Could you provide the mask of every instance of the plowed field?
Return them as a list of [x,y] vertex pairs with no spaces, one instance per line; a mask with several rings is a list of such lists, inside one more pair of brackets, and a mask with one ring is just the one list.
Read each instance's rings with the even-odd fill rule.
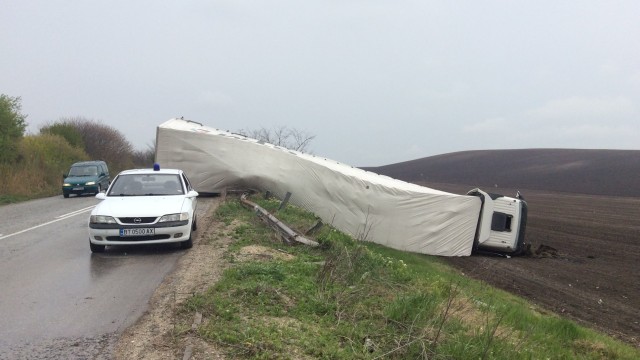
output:
[[[546,309],[640,347],[640,198],[581,195],[535,191],[525,191],[521,190],[529,206],[529,217],[525,240],[531,244],[532,253],[527,256],[509,258],[484,255],[446,259],[453,265],[468,275],[528,299]],[[424,185],[437,189],[462,194],[471,189],[467,186],[429,183]],[[505,189],[484,189],[511,196],[515,195],[515,190]]]

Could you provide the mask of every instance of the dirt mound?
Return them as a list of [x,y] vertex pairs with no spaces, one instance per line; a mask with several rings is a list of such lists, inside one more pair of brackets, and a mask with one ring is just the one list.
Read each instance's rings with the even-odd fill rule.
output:
[[242,247],[236,257],[240,261],[267,261],[275,259],[282,260],[290,260],[294,258],[293,256],[283,251],[279,251],[262,246],[256,245]]
[[559,257],[558,250],[550,246],[542,244],[540,244],[536,250],[532,252],[529,251],[527,255],[538,258],[548,257],[551,258],[555,258]]

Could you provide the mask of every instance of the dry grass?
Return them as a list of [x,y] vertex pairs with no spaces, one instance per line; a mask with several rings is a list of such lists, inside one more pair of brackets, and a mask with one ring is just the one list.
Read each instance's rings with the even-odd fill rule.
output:
[[62,176],[73,162],[89,159],[83,150],[71,147],[62,137],[55,135],[40,135],[36,136],[28,136],[23,138],[18,149],[19,153],[17,162],[9,164],[0,164],[0,203],[53,195],[61,193]]

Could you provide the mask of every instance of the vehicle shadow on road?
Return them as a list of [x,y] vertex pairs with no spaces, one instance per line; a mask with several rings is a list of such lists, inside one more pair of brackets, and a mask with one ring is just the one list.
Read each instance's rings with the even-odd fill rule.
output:
[[104,276],[119,268],[141,265],[143,263],[153,263],[162,262],[167,256],[173,258],[183,254],[187,251],[181,248],[178,244],[163,244],[141,245],[107,247],[105,252],[101,253],[91,253],[89,263],[91,278],[96,279]]
[[169,243],[165,244],[134,245],[107,246],[104,253],[91,253],[92,258],[107,257],[130,256],[139,256],[163,254],[174,253],[183,253],[186,249],[182,249],[178,243]]

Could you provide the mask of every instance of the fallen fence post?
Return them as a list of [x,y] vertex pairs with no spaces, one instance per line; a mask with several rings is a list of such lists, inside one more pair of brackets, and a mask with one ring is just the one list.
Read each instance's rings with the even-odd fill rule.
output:
[[322,221],[320,220],[319,220],[305,232],[305,235],[311,234],[315,232],[319,229],[324,225]]
[[286,241],[293,242],[293,241],[301,243],[312,246],[318,246],[319,244],[315,241],[306,238],[298,234],[284,223],[279,220],[263,208],[256,204],[246,199],[246,194],[241,195],[241,202],[245,205],[250,207],[254,209],[257,215],[264,221],[279,232],[284,237]]

